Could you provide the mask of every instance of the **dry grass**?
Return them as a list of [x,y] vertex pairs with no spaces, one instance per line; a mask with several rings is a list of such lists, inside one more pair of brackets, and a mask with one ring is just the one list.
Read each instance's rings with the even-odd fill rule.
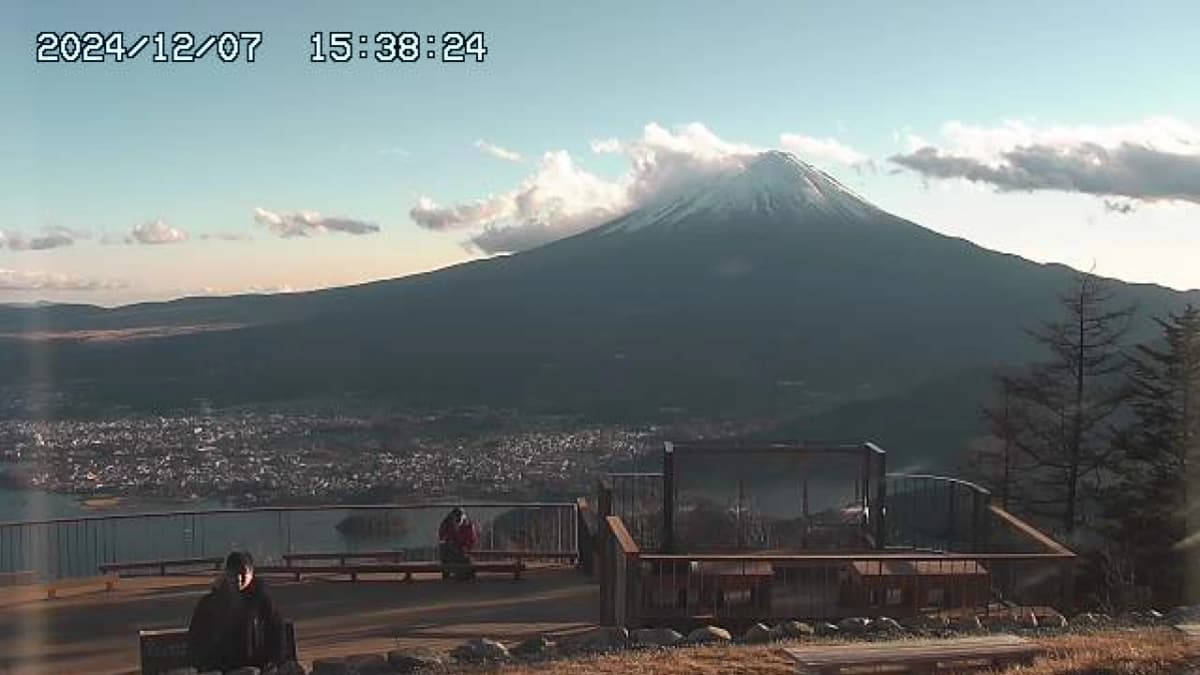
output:
[[1049,650],[1047,656],[1037,661],[1033,667],[1013,671],[1025,675],[1080,675],[1085,674],[1137,675],[1165,673],[1182,673],[1200,664],[1200,645],[1185,638],[1182,633],[1170,628],[1160,628],[1134,631],[1108,631],[1085,635],[1072,635],[1038,641]]
[[[1098,632],[1091,634],[1039,638],[1034,640],[1047,649],[1047,655],[1038,659],[1033,666],[1007,670],[1014,675],[1122,675],[1179,674],[1200,663],[1200,645],[1185,640],[1179,632],[1168,628]],[[644,651],[615,655],[528,665],[510,666],[490,670],[500,675],[615,675],[628,673],[635,675],[722,675],[732,673],[751,675],[790,675],[796,671],[777,646],[680,648],[672,651]]]

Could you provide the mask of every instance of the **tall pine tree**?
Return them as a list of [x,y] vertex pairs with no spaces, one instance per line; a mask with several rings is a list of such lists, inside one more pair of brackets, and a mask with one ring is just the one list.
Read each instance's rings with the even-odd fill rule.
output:
[[1137,420],[1123,440],[1131,466],[1119,497],[1114,503],[1120,538],[1138,543],[1140,572],[1160,595],[1190,603],[1200,603],[1200,309],[1190,305],[1180,313],[1156,320],[1164,336],[1160,343],[1139,346],[1130,358],[1131,404]]

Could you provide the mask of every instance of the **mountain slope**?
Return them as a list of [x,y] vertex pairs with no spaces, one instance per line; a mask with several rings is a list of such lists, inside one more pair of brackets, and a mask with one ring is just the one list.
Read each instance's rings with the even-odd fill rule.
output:
[[[536,410],[569,410],[625,417],[656,416],[664,407],[711,415],[756,415],[823,409],[848,401],[901,394],[924,382],[1037,356],[1021,329],[1058,313],[1055,296],[1069,285],[1073,271],[1060,265],[1041,265],[940,235],[881,211],[824,174],[784,153],[766,153],[605,225],[528,252],[469,263],[414,277],[305,294],[186,300],[109,310],[79,307],[0,310],[0,332],[70,327],[223,324],[229,329],[154,339],[98,343],[11,341],[0,347],[0,381],[46,384],[75,393],[77,399],[152,406],[185,405],[200,396],[217,404],[354,394],[425,406],[484,404]],[[1157,286],[1118,284],[1119,299],[1139,301],[1146,315],[1181,306],[1189,296]]]

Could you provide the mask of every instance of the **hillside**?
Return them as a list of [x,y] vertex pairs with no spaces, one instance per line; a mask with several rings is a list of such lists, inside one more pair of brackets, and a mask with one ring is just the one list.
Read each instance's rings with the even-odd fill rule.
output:
[[[187,407],[200,398],[217,405],[351,395],[420,407],[487,405],[542,412],[568,411],[628,420],[653,418],[668,410],[705,417],[776,416],[799,419],[794,428],[799,435],[862,435],[860,426],[903,444],[919,441],[910,420],[939,413],[962,429],[966,397],[953,396],[954,412],[938,407],[936,384],[1038,357],[1022,329],[1057,314],[1056,298],[1075,273],[1062,265],[1043,265],[938,234],[878,209],[825,174],[785,153],[771,152],[747,159],[742,169],[710,179],[595,229],[521,254],[492,258],[402,279],[301,294],[190,299],[112,309],[72,306],[0,309],[0,381],[22,388],[35,385],[69,393],[75,409]],[[1137,301],[1143,310],[1138,337],[1151,336],[1146,319],[1200,298],[1160,286],[1115,283],[1119,301]],[[903,414],[888,401],[905,401]]]

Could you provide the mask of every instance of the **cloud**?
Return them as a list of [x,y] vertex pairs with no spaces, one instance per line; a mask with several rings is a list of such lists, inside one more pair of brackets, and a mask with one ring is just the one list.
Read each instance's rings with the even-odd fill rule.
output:
[[1050,190],[1119,198],[1110,210],[1127,213],[1133,209],[1130,200],[1141,203],[1172,201],[1200,203],[1200,128],[1169,118],[1153,118],[1136,124],[1115,126],[1062,126],[1037,129],[1020,122],[1009,122],[996,128],[974,127],[953,121],[943,126],[944,147],[936,146],[914,136],[909,136],[910,152],[894,155],[890,161],[928,178],[961,179],[986,184],[1001,192]]
[[0,268],[0,291],[32,292],[37,291],[96,291],[123,288],[128,285],[123,282],[79,278],[67,275],[6,269]]
[[647,203],[668,197],[691,184],[700,177],[738,168],[762,149],[721,139],[699,122],[670,129],[653,123],[645,126],[640,137],[631,140],[597,139],[590,144],[595,153],[623,155],[629,163],[627,171],[615,180],[603,179],[579,166],[568,152],[559,150],[543,154],[534,173],[509,192],[443,207],[429,197],[421,197],[409,212],[415,223],[430,230],[477,229],[466,245],[489,254],[524,250],[577,233],[620,216]]
[[73,245],[77,239],[87,238],[88,234],[59,226],[51,226],[43,229],[41,235],[27,236],[18,232],[7,233],[0,230],[0,248],[7,248],[12,251],[33,251],[50,250]]
[[512,162],[523,162],[523,157],[519,153],[494,144],[482,139],[476,141],[475,147],[484,153],[499,159]]
[[188,235],[185,231],[168,225],[162,219],[154,220],[133,227],[129,235],[126,239],[126,244],[160,245],[181,243],[187,241]]
[[254,238],[250,234],[244,233],[208,233],[200,235],[199,239],[207,241],[216,241],[243,242],[250,241]]
[[875,164],[873,160],[862,153],[831,138],[818,138],[792,133],[785,133],[780,135],[780,144],[782,148],[796,154],[803,160],[819,163],[831,162],[843,165],[859,171],[866,169],[875,170]]
[[410,217],[418,224],[424,228],[437,231],[481,225],[508,216],[513,210],[513,201],[510,196],[504,195],[443,207],[430,198],[422,196],[410,210]]
[[357,235],[377,234],[381,229],[376,223],[344,217],[323,216],[315,211],[275,212],[255,207],[253,217],[255,222],[267,228],[277,235],[283,238],[308,237],[333,232]]

